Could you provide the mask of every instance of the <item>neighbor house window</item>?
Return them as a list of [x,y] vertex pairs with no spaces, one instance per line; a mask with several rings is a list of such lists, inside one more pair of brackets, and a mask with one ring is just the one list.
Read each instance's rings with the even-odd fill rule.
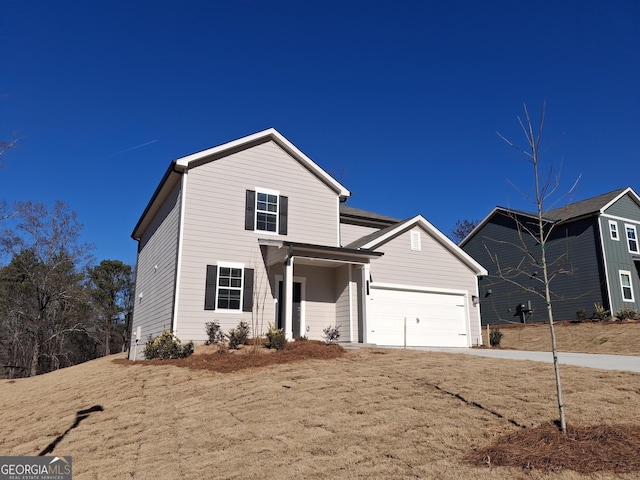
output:
[[632,284],[631,275],[630,271],[620,271],[620,279],[621,283],[623,300],[633,302],[634,300]]
[[639,253],[637,236],[636,227],[633,225],[625,224],[626,234],[628,245],[629,252],[634,253]]
[[205,310],[236,311],[243,311],[248,312],[252,311],[253,284],[254,270],[246,268],[241,264],[236,264],[220,262],[216,265],[208,265],[206,273],[205,302]]
[[256,190],[247,190],[246,195],[245,218],[245,229],[254,231],[274,233],[287,235],[288,197],[280,195],[279,192],[260,188],[256,188]]
[[614,240],[619,241],[618,228],[617,222],[609,219],[610,236],[612,240]]

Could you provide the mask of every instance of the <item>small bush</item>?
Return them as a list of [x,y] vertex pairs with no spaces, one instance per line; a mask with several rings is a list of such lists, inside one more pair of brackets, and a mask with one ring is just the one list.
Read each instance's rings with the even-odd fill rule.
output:
[[618,311],[615,315],[619,320],[632,319],[637,315],[636,311],[628,307]]
[[268,326],[269,326],[266,336],[268,340],[268,348],[273,349],[280,350],[284,349],[284,348],[287,343],[286,337],[283,329],[276,329],[274,325],[269,322]]
[[308,341],[308,337],[306,336],[301,336],[297,338],[296,337],[296,341]]
[[322,330],[323,331],[326,344],[332,344],[337,342],[340,336],[339,328],[335,326],[329,326]]
[[228,345],[230,349],[238,349],[239,345],[244,345],[247,341],[249,334],[249,327],[247,323],[243,321],[241,321],[236,328],[231,329],[226,335],[228,341]]
[[157,359],[170,359],[185,358],[192,354],[194,350],[194,346],[193,342],[189,342],[183,345],[175,335],[168,331],[164,331],[154,339],[150,339],[146,344],[143,353],[146,360]]
[[206,345],[217,344],[224,342],[226,338],[223,331],[221,330],[219,322],[215,321],[205,323],[206,331],[208,336],[208,340],[206,341]]
[[490,331],[489,340],[490,344],[492,347],[496,347],[500,346],[501,341],[503,337],[503,334],[500,329],[493,329],[491,330]]
[[587,311],[583,308],[579,308],[576,312],[576,321],[577,319],[580,323],[581,322],[585,321],[587,317],[586,312]]
[[593,316],[596,319],[604,320],[605,319],[610,315],[610,311],[603,306],[599,303],[594,303],[595,312]]

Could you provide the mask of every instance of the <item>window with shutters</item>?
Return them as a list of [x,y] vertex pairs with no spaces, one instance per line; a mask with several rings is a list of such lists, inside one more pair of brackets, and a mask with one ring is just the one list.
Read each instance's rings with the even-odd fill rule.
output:
[[288,197],[280,195],[280,193],[276,191],[260,188],[254,190],[246,190],[246,197],[245,220],[245,229],[260,232],[264,232],[283,235],[287,235]]
[[208,265],[206,275],[205,300],[205,310],[213,310],[225,312],[249,312],[252,310],[253,292],[253,269],[244,268],[244,264],[240,264],[221,262],[216,265]]

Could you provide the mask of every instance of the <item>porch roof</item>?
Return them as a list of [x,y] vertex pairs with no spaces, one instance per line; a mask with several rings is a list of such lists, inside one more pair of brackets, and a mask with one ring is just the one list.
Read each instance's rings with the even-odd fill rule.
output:
[[367,263],[372,259],[381,257],[383,253],[365,249],[357,249],[304,243],[262,238],[258,239],[259,245],[269,248],[270,251],[267,257],[267,265],[270,266],[280,262],[284,262],[292,257],[300,257],[315,261],[333,262],[338,266],[339,264],[352,263],[362,264]]

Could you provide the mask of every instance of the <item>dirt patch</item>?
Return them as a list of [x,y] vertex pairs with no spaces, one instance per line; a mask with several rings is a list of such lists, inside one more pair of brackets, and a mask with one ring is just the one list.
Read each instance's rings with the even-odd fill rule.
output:
[[518,467],[529,470],[539,470],[547,472],[558,472],[562,470],[571,470],[584,474],[592,474],[606,471],[617,473],[640,472],[640,426],[620,425],[613,425],[582,427],[567,426],[567,432],[564,436],[555,423],[548,423],[537,427],[521,430],[501,436],[489,446],[479,449],[466,458],[474,465]]

